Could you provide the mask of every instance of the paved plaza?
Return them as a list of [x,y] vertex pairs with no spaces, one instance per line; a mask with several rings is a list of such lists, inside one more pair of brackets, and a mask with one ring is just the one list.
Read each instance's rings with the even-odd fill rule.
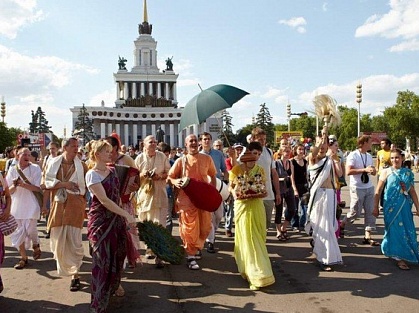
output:
[[[238,273],[232,253],[235,239],[226,237],[220,228],[216,243],[217,254],[210,254],[203,250],[203,258],[199,263],[203,268],[199,271],[191,271],[184,265],[168,265],[163,269],[155,269],[154,260],[144,260],[143,264],[134,269],[127,269],[123,276],[123,286],[127,292],[124,298],[112,297],[109,312],[179,312],[186,313],[223,312],[316,312],[320,313],[369,312],[419,312],[419,266],[413,264],[410,271],[400,271],[393,262],[381,254],[380,248],[362,245],[363,231],[362,220],[358,220],[347,229],[345,238],[339,240],[344,262],[343,266],[336,266],[334,272],[322,272],[316,263],[309,242],[311,237],[297,232],[290,232],[291,240],[284,242],[277,241],[274,230],[269,232],[267,244],[276,280],[276,284],[258,291],[250,291],[247,284]],[[0,313],[19,312],[88,312],[88,304],[90,300],[90,289],[89,285],[91,261],[85,236],[85,256],[81,275],[82,287],[81,291],[73,293],[69,291],[70,278],[57,277],[55,263],[49,250],[49,243],[45,236],[45,222],[41,220],[39,229],[43,254],[40,260],[34,261],[30,258],[28,267],[22,270],[16,270],[12,267],[19,259],[17,251],[10,246],[10,238],[6,238],[6,258],[1,270],[5,287],[0,297]],[[383,220],[380,216],[376,238],[381,240],[383,233]],[[343,191],[343,198],[349,205],[348,186]],[[416,225],[419,225],[419,218],[415,218]]]

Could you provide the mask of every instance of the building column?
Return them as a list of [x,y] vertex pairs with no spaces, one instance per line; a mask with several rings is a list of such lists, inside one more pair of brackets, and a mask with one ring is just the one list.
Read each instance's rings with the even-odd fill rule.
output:
[[136,82],[132,82],[132,98],[135,99],[137,98],[137,93]]
[[120,100],[121,96],[120,83],[118,82],[116,83],[117,87],[117,92],[116,99],[119,100]]
[[160,98],[161,96],[161,84],[159,81],[157,84],[157,98]]
[[[184,144],[183,142],[184,134],[184,130],[180,130],[182,131],[178,132],[178,146],[183,148]],[[178,128],[179,131],[179,122],[177,126]]]
[[173,147],[175,143],[174,142],[175,133],[174,132],[174,124],[172,123],[171,122],[169,126],[170,140],[170,146]]
[[106,136],[106,124],[103,122],[101,122],[100,125],[100,136],[101,138],[105,138]]
[[169,99],[169,83],[165,83],[165,99]]
[[127,146],[129,143],[129,126],[127,122],[125,122],[124,127],[124,144]]
[[177,96],[176,87],[176,83],[173,83],[172,91],[173,95],[173,98],[176,103],[177,101]]
[[151,82],[149,82],[149,95],[153,95],[153,83]]
[[146,83],[141,82],[140,85],[140,96],[144,96],[145,94],[145,86],[144,84]]
[[154,136],[156,136],[156,126],[157,125],[153,124],[151,126],[151,134]]
[[126,81],[124,84],[124,99],[127,100],[128,96],[128,84]]
[[142,125],[142,139],[143,141],[146,136],[146,125],[144,122]]
[[108,124],[108,134],[107,132],[106,136],[110,136],[113,130],[113,126],[111,122],[109,123]]
[[138,126],[136,122],[134,121],[133,125],[132,129],[133,128],[132,134],[133,142],[134,147],[137,143],[138,130]]
[[115,130],[118,135],[122,134],[121,133],[121,130],[120,125],[121,127],[120,123],[116,123],[115,126]]

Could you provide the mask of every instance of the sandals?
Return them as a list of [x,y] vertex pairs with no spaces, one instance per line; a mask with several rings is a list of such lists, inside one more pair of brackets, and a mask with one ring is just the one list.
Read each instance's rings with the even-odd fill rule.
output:
[[121,285],[120,284],[118,288],[114,293],[114,295],[118,297],[124,297],[125,295],[125,291]]
[[197,263],[195,258],[187,258],[187,265],[190,270],[199,270],[200,268],[198,264]]
[[39,259],[41,255],[41,251],[40,246],[39,244],[35,244],[34,246],[33,244],[33,258],[34,260],[38,260]]
[[79,291],[81,286],[80,283],[80,279],[78,278],[74,278],[76,279],[72,279],[71,282],[70,287],[70,291],[75,292],[75,291]]
[[285,241],[289,240],[289,236],[288,238],[287,233],[286,231],[282,231],[284,232],[281,232],[275,237],[279,238],[277,239],[281,241]]
[[320,267],[322,271],[330,272],[333,271],[332,267],[329,266],[325,264],[321,263],[320,262]]
[[16,269],[20,269],[18,270],[25,268],[28,263],[28,259],[27,258],[25,259],[22,258],[14,267]]
[[201,250],[197,250],[196,254],[195,255],[195,260],[201,260],[202,258],[202,254]]
[[362,244],[369,244],[371,246],[380,246],[380,243],[376,241],[373,240],[373,239],[364,237],[363,242],[362,240]]
[[410,270],[409,266],[402,260],[401,260],[397,262],[397,265],[399,269],[404,270]]

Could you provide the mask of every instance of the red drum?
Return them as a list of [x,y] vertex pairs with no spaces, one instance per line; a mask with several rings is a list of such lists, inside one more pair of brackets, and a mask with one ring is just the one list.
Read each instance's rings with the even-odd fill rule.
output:
[[216,188],[212,185],[208,183],[197,180],[193,178],[184,177],[182,178],[183,182],[182,189],[189,198],[195,207],[209,212],[213,212],[218,209],[222,202],[222,198],[220,194]]

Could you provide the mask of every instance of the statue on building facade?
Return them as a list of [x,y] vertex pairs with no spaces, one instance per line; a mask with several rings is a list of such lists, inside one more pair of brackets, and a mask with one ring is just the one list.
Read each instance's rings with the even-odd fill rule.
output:
[[173,55],[172,58],[167,58],[166,63],[166,70],[171,71],[173,71],[173,62],[172,64]]
[[127,60],[123,57],[122,58],[119,56],[118,64],[119,68],[119,70],[127,70],[126,68],[126,64]]

